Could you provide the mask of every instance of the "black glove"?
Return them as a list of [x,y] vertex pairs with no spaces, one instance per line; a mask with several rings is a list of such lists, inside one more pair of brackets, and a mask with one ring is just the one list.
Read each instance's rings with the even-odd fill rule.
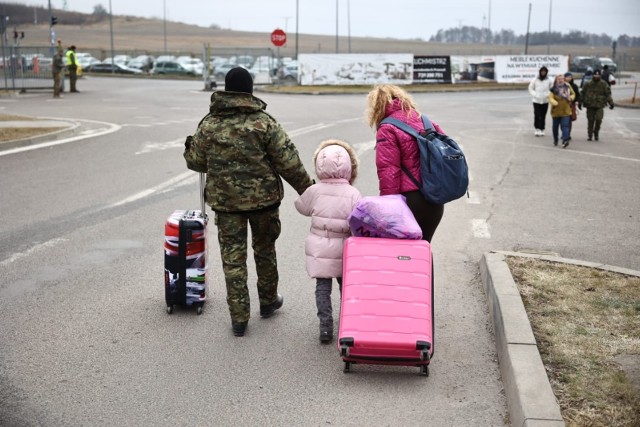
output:
[[185,141],[185,149],[188,150],[191,148],[192,140],[193,140],[192,136],[187,136],[186,140]]
[[578,109],[581,110],[582,110],[582,103],[578,103]]
[[612,111],[614,108],[614,103],[610,103],[609,107]]

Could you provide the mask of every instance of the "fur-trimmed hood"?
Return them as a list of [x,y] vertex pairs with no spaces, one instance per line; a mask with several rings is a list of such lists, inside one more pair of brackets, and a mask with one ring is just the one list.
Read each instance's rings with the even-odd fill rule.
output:
[[[315,166],[316,175],[320,180],[325,179],[338,178],[347,179],[351,185],[357,177],[358,171],[358,159],[355,150],[347,143],[343,141],[335,139],[330,139],[320,143],[313,156],[313,162]],[[346,159],[345,152],[348,157]]]

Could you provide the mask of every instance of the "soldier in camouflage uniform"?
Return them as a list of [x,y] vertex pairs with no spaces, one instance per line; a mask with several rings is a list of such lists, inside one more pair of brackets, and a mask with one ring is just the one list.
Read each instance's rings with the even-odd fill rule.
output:
[[252,245],[257,272],[257,285],[260,303],[260,313],[262,317],[269,317],[283,305],[283,297],[277,293],[278,275],[275,243],[280,234],[279,205],[284,196],[283,177],[300,195],[313,183],[300,160],[297,149],[277,121],[265,111],[266,103],[253,95],[253,82],[251,76],[245,68],[237,67],[228,72],[225,79],[225,91],[212,93],[209,114],[202,120],[193,136],[186,139],[184,156],[188,168],[200,172],[207,173],[206,188],[206,200],[214,212],[227,290],[227,302],[229,307],[234,336],[243,336],[250,316],[250,306],[247,282],[247,223],[251,229]]
[[588,130],[588,141],[591,141],[594,136],[598,142],[600,129],[604,114],[604,108],[608,104],[611,110],[614,106],[609,85],[602,80],[600,70],[594,71],[592,79],[584,85],[581,96],[582,104],[587,108]]

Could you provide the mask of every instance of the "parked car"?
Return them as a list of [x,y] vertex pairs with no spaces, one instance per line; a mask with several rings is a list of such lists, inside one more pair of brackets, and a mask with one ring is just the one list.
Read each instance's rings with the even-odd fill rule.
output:
[[195,72],[187,69],[183,66],[177,62],[171,61],[165,61],[161,62],[157,61],[151,71],[151,74],[166,75],[184,75],[195,76]]
[[138,69],[132,68],[116,63],[115,64],[107,63],[102,62],[90,65],[87,71],[93,73],[106,73],[113,74],[111,73],[120,74],[131,74],[133,75],[142,74],[142,71]]
[[83,69],[88,69],[90,65],[95,64],[101,62],[96,58],[88,54],[83,54],[85,55],[76,54],[77,63],[82,66]]
[[278,73],[278,77],[282,80],[289,82],[298,82],[298,74],[299,70],[297,61],[292,61],[285,65],[281,68]]
[[127,65],[130,68],[135,68],[140,70],[144,72],[150,72],[153,66],[155,60],[153,56],[147,55],[139,55],[131,60]]
[[171,61],[175,62],[176,61],[176,57],[172,55],[161,55],[157,57],[155,62],[167,62]]
[[[214,76],[216,80],[224,80],[225,77],[229,70],[238,66],[238,65],[228,62],[227,62],[216,67],[214,71]],[[245,68],[247,67],[242,67]]]
[[573,59],[570,65],[569,70],[572,72],[582,73],[586,72],[589,67],[595,70],[594,64],[596,58],[592,57],[582,56],[577,56],[573,58]]
[[253,56],[247,55],[240,55],[236,56],[233,56],[229,58],[228,62],[237,66],[241,66],[247,69],[251,68],[252,67],[255,60]]
[[607,65],[610,72],[614,73],[618,71],[617,64],[611,59],[610,58],[602,57],[603,58],[598,58],[600,63],[602,66]]
[[177,57],[176,61],[181,65],[188,70],[192,71],[196,75],[203,75],[204,65],[201,59],[197,58],[193,58],[187,56]]
[[109,64],[114,62],[117,64],[125,66],[127,65],[127,61],[126,58],[120,55],[117,55],[113,58],[110,57],[103,60],[102,63],[109,63]]

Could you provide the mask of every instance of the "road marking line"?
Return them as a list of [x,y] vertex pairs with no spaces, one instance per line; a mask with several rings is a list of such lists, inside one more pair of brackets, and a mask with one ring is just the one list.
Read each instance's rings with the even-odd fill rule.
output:
[[[102,124],[109,127],[91,135],[80,135],[64,139],[58,140],[22,147],[11,149],[4,151],[0,151],[0,157],[3,156],[49,147],[53,146],[60,145],[85,139],[104,135],[115,132],[121,129],[120,125],[104,122],[89,120],[82,120],[89,122]],[[42,118],[46,120],[51,118]]]
[[161,151],[173,148],[183,147],[184,138],[180,138],[171,141],[163,142],[145,142],[143,148],[135,153],[133,154],[137,155],[147,153],[154,151]]
[[59,243],[67,241],[69,239],[61,238],[56,238],[51,240],[50,240],[41,244],[36,245],[23,252],[14,254],[9,258],[0,262],[0,266],[5,266],[10,264],[20,259],[28,256],[41,249],[54,246]]
[[308,133],[312,132],[333,126],[333,124],[328,124],[321,123],[317,124],[305,127],[288,132],[288,135],[291,137],[299,136]]
[[482,219],[472,219],[472,228],[474,237],[479,238],[486,238],[488,239],[492,237],[489,231],[489,226],[486,220]]
[[354,144],[353,147],[356,151],[356,155],[360,156],[366,152],[375,148],[376,143],[375,139],[371,141],[363,142]]
[[177,187],[183,181],[191,179],[196,180],[197,175],[194,171],[189,171],[183,173],[160,184],[154,187],[142,191],[124,199],[107,207],[110,208],[117,207],[129,203],[134,202],[141,199],[149,196],[155,193],[163,191],[168,191],[173,188]]

